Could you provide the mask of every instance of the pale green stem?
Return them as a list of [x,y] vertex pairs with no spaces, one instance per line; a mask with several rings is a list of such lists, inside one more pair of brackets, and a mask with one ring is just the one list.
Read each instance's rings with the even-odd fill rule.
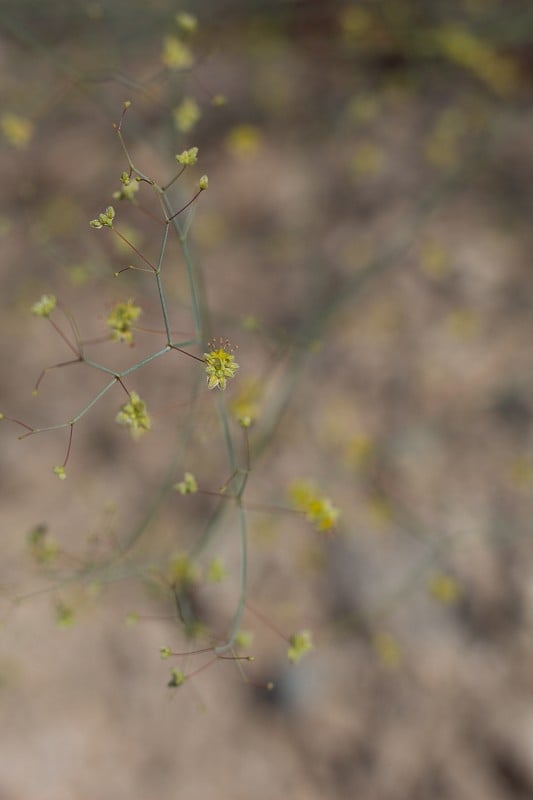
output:
[[166,345],[165,347],[153,354],[143,359],[135,364],[131,367],[123,371],[115,374],[119,377],[122,378],[135,371],[141,367],[149,363],[167,352],[171,349],[169,345]]

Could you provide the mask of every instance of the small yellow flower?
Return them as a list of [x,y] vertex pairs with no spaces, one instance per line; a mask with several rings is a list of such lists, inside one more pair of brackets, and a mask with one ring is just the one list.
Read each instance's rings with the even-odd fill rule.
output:
[[30,141],[33,135],[34,129],[33,123],[28,119],[7,111],[0,117],[0,124],[4,136],[7,141],[17,149],[22,149],[26,147]]
[[48,295],[44,294],[31,308],[31,313],[37,316],[46,318],[50,316],[57,304],[56,297],[53,295]]
[[199,187],[201,191],[207,190],[208,188],[208,176],[204,175],[200,178],[199,183]]
[[108,317],[106,322],[111,331],[111,337],[112,341],[125,341],[130,347],[133,343],[133,337],[132,328],[141,313],[141,308],[135,305],[133,299],[130,298],[126,303],[119,303],[115,305]]
[[190,48],[176,37],[172,36],[168,36],[164,38],[162,60],[168,68],[177,70],[190,68],[193,64],[194,60]]
[[196,493],[198,490],[197,482],[194,475],[189,472],[185,472],[184,476],[184,480],[174,485],[174,489],[178,492],[183,495]]
[[289,647],[287,652],[287,656],[290,662],[294,664],[298,663],[304,655],[314,648],[313,647],[311,633],[307,630],[302,630],[291,635],[289,639]]
[[113,228],[113,221],[115,217],[115,211],[112,206],[108,206],[105,211],[99,214],[98,218],[91,220],[89,224],[92,228],[99,229],[106,227]]
[[170,673],[171,677],[167,685],[171,688],[176,688],[184,684],[186,679],[186,675],[181,671],[175,668],[173,668]]
[[66,477],[66,472],[64,467],[62,466],[55,466],[53,469],[53,473],[61,480],[65,480],[67,476]]
[[306,519],[313,525],[318,532],[325,532],[333,529],[339,517],[340,513],[338,509],[334,507],[330,500],[326,497],[319,494],[315,487],[305,482],[296,482],[289,489],[289,496],[296,510],[300,511],[306,515]]
[[225,391],[227,384],[227,380],[233,378],[239,366],[236,362],[228,341],[219,340],[218,343],[214,341],[210,343],[211,351],[203,354],[206,365],[206,373],[208,377],[208,389],[218,388]]
[[191,34],[195,32],[198,24],[197,19],[193,14],[186,12],[181,12],[176,15],[176,21],[178,25],[183,32],[187,34]]
[[139,189],[139,182],[136,180],[131,180],[129,173],[123,172],[120,177],[120,181],[122,185],[120,189],[113,193],[112,198],[118,200],[124,200],[133,201],[137,192]]
[[128,402],[121,406],[120,410],[116,418],[116,422],[120,425],[128,427],[133,438],[137,438],[144,433],[151,429],[151,420],[146,409],[146,404],[140,398],[136,392],[132,391],[129,398]]
[[192,147],[191,149],[185,150],[180,154],[176,155],[176,159],[179,164],[186,166],[191,166],[197,163],[198,147]]
[[192,130],[200,118],[201,112],[197,103],[193,98],[185,97],[181,104],[172,111],[175,126],[177,130],[183,133],[186,133]]

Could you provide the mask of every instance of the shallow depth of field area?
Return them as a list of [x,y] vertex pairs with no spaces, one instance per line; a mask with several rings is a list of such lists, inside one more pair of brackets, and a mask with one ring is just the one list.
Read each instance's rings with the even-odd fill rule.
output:
[[[533,6],[524,0],[379,1],[244,0],[53,2],[3,0],[0,6],[0,677],[0,799],[102,799],[338,800],[519,800],[533,797],[533,453],[532,420]],[[205,369],[219,350],[228,371],[220,386]],[[152,359],[170,341],[181,345]]]

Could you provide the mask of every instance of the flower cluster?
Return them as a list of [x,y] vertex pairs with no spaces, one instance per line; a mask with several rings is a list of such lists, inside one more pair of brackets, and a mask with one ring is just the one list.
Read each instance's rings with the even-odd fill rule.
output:
[[130,347],[133,343],[133,335],[132,328],[141,313],[141,308],[135,305],[133,299],[129,298],[127,302],[123,303],[117,303],[112,310],[107,319],[106,322],[111,331],[111,337],[112,341],[125,341]]
[[105,211],[99,214],[98,218],[91,220],[89,224],[92,228],[99,229],[106,227],[113,228],[113,221],[115,217],[115,211],[112,206],[108,206]]
[[135,195],[139,188],[139,182],[137,179],[132,181],[129,172],[122,172],[120,179],[122,185],[120,189],[112,194],[112,198],[118,200],[124,200],[133,201]]
[[298,663],[304,655],[313,649],[311,633],[306,630],[302,630],[291,635],[289,639],[289,646],[287,656],[290,662],[294,664]]
[[315,487],[305,482],[297,482],[290,487],[289,494],[291,500],[296,510],[300,511],[306,515],[306,519],[313,525],[318,532],[325,532],[333,529],[338,519],[340,512],[336,509],[328,498],[319,494]]
[[196,493],[198,490],[197,482],[194,475],[189,472],[185,472],[184,476],[184,480],[174,485],[174,489],[178,492],[183,495]]
[[31,312],[36,316],[44,317],[46,318],[50,316],[57,304],[56,297],[53,295],[48,295],[44,294],[31,308]]
[[180,165],[187,166],[191,166],[196,164],[198,159],[198,147],[193,147],[182,152],[182,153],[175,156],[176,160]]
[[145,402],[140,398],[136,392],[131,391],[128,402],[121,406],[120,410],[116,418],[117,423],[124,426],[129,427],[131,435],[136,439],[145,432],[151,429],[151,420],[146,408]]
[[221,339],[217,342],[213,341],[209,343],[210,349],[209,353],[204,353],[204,358],[206,365],[206,373],[208,377],[208,389],[218,388],[225,391],[227,384],[227,380],[233,378],[239,366],[235,361],[229,342]]

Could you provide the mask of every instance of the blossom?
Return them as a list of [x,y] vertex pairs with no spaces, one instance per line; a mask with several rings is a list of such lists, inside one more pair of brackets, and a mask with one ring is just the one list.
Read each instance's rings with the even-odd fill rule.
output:
[[182,165],[187,166],[191,166],[197,163],[198,151],[198,147],[193,147],[182,152],[182,153],[175,156],[177,162]]
[[151,420],[146,408],[145,402],[140,398],[136,392],[132,391],[127,402],[121,406],[120,410],[116,418],[117,423],[124,426],[129,427],[131,435],[136,439],[145,432],[151,429]]
[[184,480],[174,485],[174,489],[182,495],[196,493],[198,490],[197,482],[195,476],[189,472],[185,472],[184,476]]
[[31,308],[31,312],[36,316],[44,317],[46,318],[50,316],[57,304],[56,297],[53,295],[48,295],[44,294]]
[[91,220],[89,224],[92,228],[99,229],[106,227],[113,228],[113,221],[115,217],[115,211],[112,206],[108,206],[105,211],[99,214],[98,218]]
[[204,353],[204,358],[206,365],[206,373],[208,377],[208,388],[212,389],[217,387],[221,390],[226,390],[227,380],[233,378],[239,366],[236,362],[228,341],[219,340],[218,344],[214,341],[210,343],[211,349],[208,353]]
[[313,649],[313,646],[311,634],[308,630],[302,630],[291,635],[289,639],[289,647],[287,652],[287,656],[290,662],[294,664],[300,661],[303,656],[311,650]]
[[141,307],[134,305],[134,300],[130,298],[127,302],[116,304],[109,315],[106,322],[111,331],[111,337],[112,341],[124,341],[131,346],[133,343],[133,337],[132,328],[141,313]]
[[305,482],[296,482],[289,489],[289,495],[296,509],[306,514],[306,518],[315,528],[319,532],[325,532],[333,529],[339,517],[340,513],[338,509],[334,507],[329,498],[325,496],[320,495],[315,487]]

